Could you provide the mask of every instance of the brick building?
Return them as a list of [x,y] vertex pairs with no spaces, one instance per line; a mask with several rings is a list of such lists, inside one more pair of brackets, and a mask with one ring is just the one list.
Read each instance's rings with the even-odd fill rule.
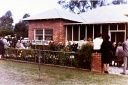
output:
[[56,42],[61,42],[65,43],[67,41],[75,41],[77,42],[85,38],[87,40],[90,36],[93,40],[95,38],[97,33],[101,33],[104,35],[102,36],[109,35],[110,35],[110,40],[113,42],[123,42],[126,38],[127,35],[128,37],[128,4],[124,4],[126,5],[117,5],[100,7],[96,9],[94,9],[82,14],[76,14],[72,13],[62,10],[57,9],[53,9],[37,15],[23,19],[26,20],[29,22],[29,31],[28,36],[30,40],[37,40],[48,41],[53,40]]

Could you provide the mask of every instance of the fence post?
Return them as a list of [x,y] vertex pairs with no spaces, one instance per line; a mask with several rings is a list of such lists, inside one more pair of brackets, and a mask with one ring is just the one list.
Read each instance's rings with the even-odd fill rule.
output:
[[40,61],[41,57],[41,51],[39,51],[38,54],[38,66],[39,76],[39,80],[40,78],[40,63],[41,59]]
[[43,55],[44,53],[43,57],[44,63],[45,65],[45,59],[46,53],[45,55],[46,52],[44,50]]
[[18,49],[16,49],[16,59],[18,56]]
[[73,66],[73,61],[74,57],[73,53],[75,52],[72,52],[70,56],[71,62],[71,66]]
[[[38,58],[37,60],[38,56],[36,58],[36,53],[34,53],[34,57],[36,59],[34,59],[36,64],[36,61],[38,64]],[[36,52],[38,52],[37,49],[33,50]],[[38,54],[39,54],[40,53],[38,53]]]
[[97,72],[102,73],[102,68],[103,70],[102,66],[102,62],[101,53],[92,53],[92,57],[91,66],[91,71],[93,72]]

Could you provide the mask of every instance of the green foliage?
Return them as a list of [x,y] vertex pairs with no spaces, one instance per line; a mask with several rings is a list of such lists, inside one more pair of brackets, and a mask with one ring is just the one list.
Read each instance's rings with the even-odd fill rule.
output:
[[61,51],[64,47],[64,45],[59,43],[49,42],[49,46],[50,50],[57,51]]
[[85,54],[84,59],[84,61],[89,61],[90,63],[91,59],[91,55],[93,50],[93,46],[87,44],[83,44],[81,48],[81,49],[78,50],[78,53],[81,54]]
[[66,65],[64,66],[68,65],[69,57],[63,53],[59,53],[59,64],[63,66]]
[[50,50],[50,49],[49,45],[32,45],[32,47],[31,45],[32,49],[36,49],[45,50]]
[[0,19],[0,28],[2,26],[6,27],[13,28],[13,24],[12,26],[13,20],[11,11],[8,11],[4,14],[6,15],[3,15]]
[[[82,58],[78,58],[78,60],[81,64],[88,64],[89,68],[91,68],[91,63],[92,55],[91,55],[93,51],[93,46],[88,44],[83,44],[81,48],[81,49],[78,50],[78,55]],[[82,63],[82,62],[83,62],[84,63]]]
[[63,51],[67,52],[71,52],[72,50],[71,46],[67,45],[67,46],[63,48]]
[[[25,15],[24,13],[23,19],[31,16],[27,13]],[[26,22],[27,22],[27,21],[26,20]]]
[[85,12],[89,11],[87,10],[92,10],[99,7],[104,6],[115,5],[119,5],[120,3],[125,4],[127,4],[126,0],[110,0],[110,2],[107,2],[107,0],[67,0],[69,1],[65,0],[58,0],[58,4],[61,5],[62,8],[65,9],[69,9],[69,11],[75,13],[79,14]]
[[47,50],[57,51],[61,51],[64,47],[64,45],[62,45],[54,43],[55,44],[43,45],[32,45],[33,50],[34,49]]
[[2,36],[10,35],[14,35],[15,33],[14,32],[11,28],[7,27],[4,27],[4,26],[0,28],[0,34],[2,34]]
[[[17,35],[25,37],[28,37],[28,21],[19,21],[19,22],[15,24],[15,26],[14,31],[15,31]],[[30,16],[29,14],[26,14],[22,17],[25,18],[26,18]]]
[[[38,60],[38,51],[41,50],[42,50],[41,53],[41,63],[49,64],[58,65],[67,66],[71,66],[75,67],[82,68],[90,69],[91,63],[90,64],[91,58],[91,56],[93,48],[91,45],[85,44],[87,45],[82,45],[81,49],[79,50],[77,51],[79,52],[72,52],[68,50],[60,51],[50,50],[50,46],[48,45],[43,45],[49,47],[46,49],[41,46],[40,45],[35,48],[38,48],[38,50],[30,49],[18,49],[20,50],[14,49],[16,53],[18,53],[15,57],[22,60],[35,61],[37,62]],[[12,54],[14,55],[13,49],[8,49],[7,49],[9,53],[11,54],[8,55],[12,56],[13,55],[9,55]],[[59,49],[61,48],[57,47],[58,49],[56,50],[61,50]],[[7,56],[6,54],[5,56]],[[10,50],[10,52],[9,51]]]
[[[13,25],[13,20],[11,11],[10,10],[8,11],[1,17],[0,18],[0,34],[4,36],[9,35],[11,35],[14,36],[12,35],[17,34],[18,38],[19,36],[28,37],[28,21],[20,21],[20,22],[15,24],[15,28]],[[28,14],[26,14],[22,17],[25,18],[30,17],[30,15]]]
[[28,35],[28,28],[24,22],[21,21],[15,25],[15,27],[14,31],[18,34],[20,34],[20,36],[27,37]]

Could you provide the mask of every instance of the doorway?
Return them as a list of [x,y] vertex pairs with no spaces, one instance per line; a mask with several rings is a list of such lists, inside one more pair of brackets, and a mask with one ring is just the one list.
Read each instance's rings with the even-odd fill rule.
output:
[[125,38],[125,32],[111,32],[110,36],[111,40],[111,42],[116,42],[116,43],[120,42],[124,42]]

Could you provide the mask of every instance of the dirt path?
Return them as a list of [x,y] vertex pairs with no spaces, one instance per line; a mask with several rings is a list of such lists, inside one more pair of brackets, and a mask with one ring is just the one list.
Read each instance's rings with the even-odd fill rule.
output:
[[[0,72],[0,85],[24,85],[20,80],[20,79],[19,75],[18,75],[13,72],[6,71],[1,69]],[[2,70],[2,71],[1,72],[1,70]]]

